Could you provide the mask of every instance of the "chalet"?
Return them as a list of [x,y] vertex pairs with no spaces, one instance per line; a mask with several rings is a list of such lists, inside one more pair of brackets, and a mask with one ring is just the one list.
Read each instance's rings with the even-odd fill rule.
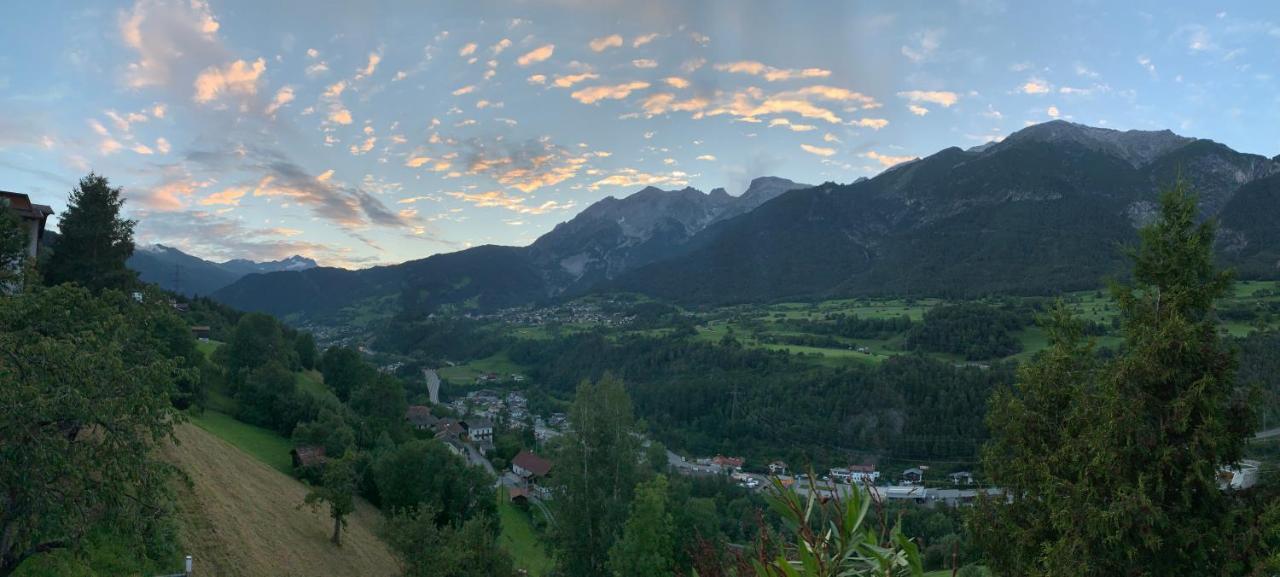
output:
[[441,418],[436,422],[434,427],[436,434],[436,438],[448,440],[449,439],[457,440],[466,435],[466,430],[457,419],[447,418]]
[[290,452],[294,468],[300,470],[315,469],[323,466],[326,461],[325,448],[321,446],[308,445],[294,448]]
[[48,217],[54,213],[51,207],[44,205],[32,203],[28,195],[14,192],[0,191],[0,207],[5,208],[18,216],[27,235],[26,250],[27,257],[37,258],[44,240],[45,226]]
[[478,443],[491,442],[494,434],[494,426],[492,422],[487,419],[470,417],[461,422],[462,426],[467,430],[466,436],[472,441]]
[[974,483],[974,476],[971,472],[965,471],[961,471],[959,472],[951,473],[949,477],[953,485],[970,485]]
[[197,325],[191,327],[192,335],[199,341],[206,342],[210,340],[210,327],[205,325]]
[[523,450],[513,458],[511,464],[512,471],[518,476],[526,481],[536,481],[546,477],[549,473],[552,467],[552,463],[541,457],[529,451]]
[[831,478],[838,482],[848,484],[875,483],[879,477],[879,473],[874,466],[868,465],[852,465],[846,468],[834,468],[829,471]]
[[769,463],[768,468],[770,475],[787,475],[787,466],[784,462],[780,461],[776,461]]
[[744,463],[744,459],[740,457],[728,457],[721,455],[716,455],[712,460],[712,464],[716,465],[724,471],[735,472],[740,472]]
[[901,476],[901,484],[906,485],[918,485],[923,481],[924,473],[924,469],[917,467],[913,467],[904,470]]
[[422,431],[432,429],[438,420],[430,411],[430,407],[421,405],[412,405],[407,408],[405,417],[409,424],[416,430]]

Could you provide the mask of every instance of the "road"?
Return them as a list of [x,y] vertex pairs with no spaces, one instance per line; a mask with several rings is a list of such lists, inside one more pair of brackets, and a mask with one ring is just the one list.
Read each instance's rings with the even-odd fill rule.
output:
[[1280,437],[1280,427],[1258,432],[1255,436],[1256,439],[1265,439],[1269,438]]

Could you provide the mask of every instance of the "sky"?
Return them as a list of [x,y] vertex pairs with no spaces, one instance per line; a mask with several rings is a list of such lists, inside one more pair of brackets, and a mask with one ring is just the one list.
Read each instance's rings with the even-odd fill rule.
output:
[[208,259],[276,259],[299,253],[327,265],[354,268],[399,262],[484,244],[526,245],[604,196],[624,196],[645,187],[742,190],[756,176],[773,175],[808,183],[849,182],[949,146],[979,146],[1034,123],[1058,119],[1118,129],[1167,129],[1271,157],[1280,152],[1280,3],[940,0],[935,2],[835,0],[793,2],[633,0],[366,2],[201,0],[100,2],[7,2],[0,10],[0,33],[9,48],[0,53],[0,189],[23,192],[61,212],[78,179],[93,170],[123,188],[138,244],[162,243]]

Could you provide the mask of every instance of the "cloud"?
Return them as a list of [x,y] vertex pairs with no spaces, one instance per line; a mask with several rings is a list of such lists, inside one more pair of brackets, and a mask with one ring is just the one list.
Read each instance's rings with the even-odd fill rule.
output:
[[240,186],[236,187],[229,187],[200,199],[197,203],[203,206],[220,205],[238,205],[241,199],[251,190],[252,186]]
[[767,81],[771,82],[803,78],[824,78],[830,76],[831,72],[822,68],[780,69],[755,61],[738,61],[729,63],[718,64],[714,66],[715,70],[732,73],[740,73],[763,77]]
[[1055,106],[1051,105],[1046,110],[1046,114],[1050,117],[1055,119],[1060,117],[1060,113],[1059,109]]
[[678,100],[674,94],[668,93],[656,93],[648,96],[641,102],[641,107],[645,114],[651,117],[673,111],[696,112],[702,111],[710,105],[710,101],[700,97],[695,97],[684,100]]
[[950,107],[958,101],[959,97],[955,92],[945,91],[931,91],[911,90],[897,93],[899,97],[904,98],[914,103],[930,103],[939,105],[945,107]]
[[500,189],[478,193],[456,192],[447,192],[446,194],[480,208],[493,207],[502,208],[523,214],[542,214],[553,211],[570,209],[575,205],[571,203],[564,204],[557,201],[547,201],[539,205],[531,206],[525,204],[527,198],[510,195]]
[[329,180],[335,172],[334,169],[329,169],[324,172],[317,176],[316,175],[316,180],[321,182],[325,182]]
[[834,155],[837,151],[833,148],[823,147],[806,144],[801,144],[800,148],[806,152],[824,157],[828,157]]
[[183,2],[161,2],[138,0],[129,11],[120,11],[118,21],[119,33],[125,45],[136,53],[136,60],[128,64],[124,81],[129,86],[135,88],[170,84],[174,77],[191,72],[192,65],[196,69],[226,60],[227,52],[216,36],[220,26],[205,0],[191,0]]
[[679,77],[671,76],[663,79],[663,82],[674,88],[681,89],[689,87],[691,85],[689,81]]
[[1137,59],[1137,63],[1146,70],[1150,74],[1154,76],[1156,73],[1156,66],[1148,56],[1144,55],[1140,55]]
[[901,46],[901,53],[907,58],[913,62],[918,64],[930,60],[940,46],[943,31],[938,29],[931,29],[915,33],[912,37],[912,43]]
[[1036,78],[1031,78],[1017,89],[1024,94],[1035,95],[1048,93],[1050,90],[1050,86],[1046,81]]
[[460,96],[465,95],[471,93],[475,91],[476,87],[475,85],[467,85],[452,91],[452,95],[456,96]]
[[633,81],[620,84],[597,86],[586,88],[571,93],[572,98],[586,104],[591,104],[603,99],[611,99],[618,100],[628,97],[633,91],[647,89],[651,84],[643,81]]
[[157,103],[152,107],[151,112],[152,116],[158,119],[163,119],[165,116],[167,110],[167,106],[162,103]]
[[357,79],[368,77],[374,74],[382,58],[381,54],[372,51],[368,56],[367,64],[364,68],[358,71],[356,78]]
[[649,69],[656,68],[658,65],[657,61],[652,59],[636,59],[632,60],[632,64],[637,68],[644,69]]
[[530,65],[548,60],[554,53],[555,44],[546,44],[528,52],[521,56],[517,60],[517,64],[522,67],[526,67]]
[[461,57],[466,57],[474,54],[477,48],[477,43],[471,42],[466,44],[459,49],[458,54]]
[[929,109],[925,107],[914,104],[908,104],[908,110],[913,114],[919,116],[923,116],[929,114]]
[[632,42],[632,48],[638,48],[651,42],[659,36],[657,33],[651,33],[649,34],[641,35],[634,38]]
[[757,87],[749,87],[741,91],[717,95],[716,105],[705,112],[706,116],[731,115],[745,122],[760,122],[762,116],[785,114],[795,114],[805,118],[816,119],[835,124],[844,122],[831,108],[814,103],[816,99],[857,105],[864,109],[878,107],[879,103],[869,96],[842,88],[820,85],[816,85],[799,89],[769,94]]
[[556,87],[565,88],[569,88],[576,84],[587,80],[596,79],[600,76],[596,74],[588,72],[570,75],[556,75],[553,83]]
[[850,121],[850,125],[866,128],[870,128],[877,131],[887,126],[890,122],[886,119],[874,118],[861,118]]
[[138,237],[142,243],[162,242],[167,245],[176,247],[186,252],[215,260],[246,258],[257,260],[278,260],[294,255],[301,255],[313,258],[325,266],[351,266],[368,261],[351,255],[349,249],[293,239],[298,230],[282,227],[262,229],[248,227],[241,220],[216,211],[188,210],[177,212],[144,212],[140,218]]
[[349,110],[344,108],[339,105],[331,110],[328,119],[332,122],[343,125],[348,125],[352,123],[352,116]]
[[282,107],[295,99],[294,91],[292,87],[286,86],[279,89],[271,102],[266,109],[266,115],[273,115]]
[[170,143],[164,137],[160,137],[156,139],[156,147],[158,151],[162,154],[168,154],[171,149]]
[[254,197],[283,197],[310,208],[315,215],[339,225],[348,231],[365,227],[370,224],[397,227],[410,227],[414,225],[386,207],[383,203],[361,188],[337,184],[330,179],[320,180],[276,151],[256,151],[261,157],[255,168],[263,175],[253,190]]
[[631,168],[623,168],[612,174],[591,184],[589,188],[593,191],[605,186],[615,186],[626,187],[663,185],[684,187],[688,185],[688,175],[680,170],[665,174],[655,174],[647,173]]
[[608,36],[592,39],[588,44],[591,50],[598,53],[613,48],[621,47],[623,43],[623,39],[621,35],[617,34],[613,34]]
[[512,45],[512,41],[508,38],[504,38],[490,47],[491,55],[494,56],[498,56],[504,51]]
[[878,161],[882,166],[891,167],[904,162],[913,160],[917,157],[909,156],[894,156],[884,155],[871,150],[863,154],[863,156],[870,159]]
[[717,160],[716,156],[709,154],[704,154],[696,157],[696,160],[707,161],[715,161]]
[[194,83],[195,91],[194,100],[200,103],[206,103],[215,99],[224,94],[254,95],[257,91],[258,80],[266,70],[264,58],[259,58],[251,64],[243,60],[236,60],[224,68],[210,67],[198,75]]
[[536,74],[528,77],[526,82],[532,85],[545,85],[547,80],[547,76],[540,74]]
[[775,118],[769,121],[768,126],[772,127],[781,126],[785,127],[795,132],[805,132],[815,130],[818,128],[813,125],[792,123],[791,121],[785,118]]

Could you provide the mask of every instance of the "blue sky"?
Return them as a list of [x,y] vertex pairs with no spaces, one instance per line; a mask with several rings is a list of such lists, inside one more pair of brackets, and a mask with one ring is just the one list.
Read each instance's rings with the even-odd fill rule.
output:
[[231,0],[6,3],[0,33],[10,48],[0,55],[0,189],[26,192],[60,210],[76,180],[92,168],[125,189],[140,243],[167,243],[206,258],[278,258],[299,252],[330,265],[356,267],[396,262],[487,243],[526,244],[602,197],[626,195],[645,186],[743,189],[754,176],[777,175],[803,182],[847,182],[949,146],[970,147],[1053,118],[1121,129],[1168,129],[1272,157],[1280,151],[1280,4],[1269,2],[902,2],[842,1],[770,2],[562,0],[545,2],[266,2]]

